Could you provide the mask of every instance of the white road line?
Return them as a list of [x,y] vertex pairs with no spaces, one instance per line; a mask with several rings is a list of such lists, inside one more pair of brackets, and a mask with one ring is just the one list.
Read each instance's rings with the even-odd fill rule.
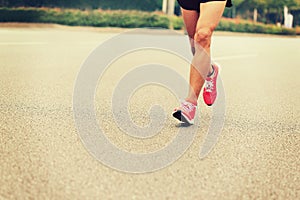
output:
[[239,55],[227,56],[217,57],[213,59],[217,61],[223,60],[227,60],[238,59],[245,58],[256,57],[259,55],[255,54],[247,54],[243,55]]
[[[26,45],[47,45],[50,43],[42,42],[0,42],[0,46],[11,46]],[[101,43],[101,42],[80,42],[76,43],[65,43],[68,45],[93,45]]]
[[0,42],[0,46],[11,46],[26,45],[45,45],[48,43],[42,42]]

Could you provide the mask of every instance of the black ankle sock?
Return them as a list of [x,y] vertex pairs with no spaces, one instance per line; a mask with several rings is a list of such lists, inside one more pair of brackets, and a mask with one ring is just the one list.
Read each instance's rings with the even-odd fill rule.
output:
[[206,76],[209,77],[213,75],[215,70],[214,71],[214,66],[212,65],[211,64],[212,68],[212,72],[211,72]]

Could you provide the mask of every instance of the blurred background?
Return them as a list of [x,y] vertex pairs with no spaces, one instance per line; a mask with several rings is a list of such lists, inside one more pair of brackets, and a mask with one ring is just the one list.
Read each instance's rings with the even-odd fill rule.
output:
[[[124,27],[128,28],[147,27],[156,27],[176,29],[183,29],[183,24],[182,19],[176,16],[180,16],[180,8],[176,0],[81,0],[0,0],[0,22],[29,22],[52,23],[68,25],[107,27]],[[272,34],[286,34],[291,35],[300,34],[300,0],[233,0],[233,7],[225,10],[223,19],[218,28],[220,30],[238,32],[271,33]]]
[[[213,115],[212,108],[205,105],[202,99],[199,99],[199,125],[191,127],[197,131],[193,142],[183,156],[171,165],[156,172],[136,175],[120,172],[104,165],[89,154],[79,137],[77,126],[74,120],[74,109],[73,104],[74,88],[79,72],[84,71],[82,65],[94,49],[120,33],[139,27],[154,27],[178,30],[179,34],[165,34],[161,31],[145,30],[150,34],[129,35],[142,37],[156,44],[161,41],[171,41],[180,48],[186,47],[189,52],[188,37],[184,34],[184,26],[176,0],[0,0],[0,185],[0,200],[13,199],[126,199],[207,199],[211,200],[230,199],[271,199],[300,200],[300,161],[299,157],[300,147],[300,66],[299,62],[300,48],[300,22],[299,18],[300,0],[233,0],[234,6],[225,10],[224,16],[218,27],[218,32],[213,36],[212,58],[223,66],[222,79],[226,93],[226,117],[224,127],[216,145],[207,158],[199,160],[199,151],[203,146],[211,120],[217,116]],[[129,136],[116,122],[112,109],[112,100],[115,89],[124,77],[140,66],[156,63],[169,67],[187,80],[189,76],[189,63],[176,53],[153,47],[154,48],[138,48],[120,56],[116,56],[99,79],[94,101],[95,111],[99,125],[110,141],[117,147],[133,153],[145,153],[157,151],[169,145],[178,134],[179,129],[188,129],[188,127],[181,127],[171,114],[174,107],[178,105],[177,99],[169,89],[163,85],[154,83],[137,88],[128,102],[128,109],[133,122],[140,126],[150,126],[149,110],[154,105],[158,105],[165,110],[166,118],[161,122],[164,126],[161,131],[151,138],[142,139]],[[122,48],[131,41],[119,42]],[[116,46],[106,50],[113,54]],[[83,106],[82,113],[87,115]],[[170,74],[158,74],[163,77]],[[104,55],[99,55],[100,61]],[[242,32],[247,34],[233,33]]]

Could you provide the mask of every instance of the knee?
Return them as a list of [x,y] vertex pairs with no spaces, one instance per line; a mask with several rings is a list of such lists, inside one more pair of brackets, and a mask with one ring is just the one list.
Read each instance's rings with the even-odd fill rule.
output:
[[190,41],[191,51],[194,56],[195,54],[195,43],[193,37],[190,37]]
[[196,32],[194,36],[194,41],[199,44],[202,46],[200,47],[206,48],[210,47],[211,38],[213,30],[214,29],[208,28],[199,28],[201,29],[197,29]]

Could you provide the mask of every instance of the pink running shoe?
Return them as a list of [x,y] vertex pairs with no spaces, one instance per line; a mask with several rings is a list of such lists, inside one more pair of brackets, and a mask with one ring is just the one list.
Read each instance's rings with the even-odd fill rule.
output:
[[216,99],[217,95],[217,79],[219,72],[220,66],[216,64],[213,64],[214,69],[214,73],[211,76],[207,77],[205,83],[203,93],[203,98],[205,103],[209,106],[213,105]]
[[180,121],[186,123],[190,124],[190,125],[194,124],[194,118],[196,113],[197,107],[197,106],[192,103],[191,103],[187,101],[183,100],[178,108],[175,108],[173,112],[173,117],[174,117]]

